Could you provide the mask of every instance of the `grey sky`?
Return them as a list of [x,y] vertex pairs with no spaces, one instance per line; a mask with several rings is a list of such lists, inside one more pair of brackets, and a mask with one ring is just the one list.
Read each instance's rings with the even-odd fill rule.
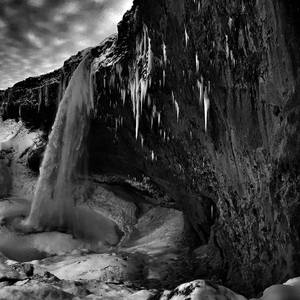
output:
[[96,45],[107,36],[116,31],[116,25],[121,19],[126,10],[130,9],[133,0],[0,0],[0,89],[4,89],[25,78],[38,75],[52,71],[62,65],[64,60],[81,50],[87,47]]

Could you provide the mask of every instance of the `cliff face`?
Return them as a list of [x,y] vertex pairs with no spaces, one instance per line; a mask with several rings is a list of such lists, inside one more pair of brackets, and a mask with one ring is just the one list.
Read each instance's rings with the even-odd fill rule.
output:
[[[299,129],[300,125],[299,75],[300,57],[299,47],[300,35],[299,29],[300,5],[297,1],[265,0],[218,1],[214,0],[161,0],[157,1],[137,0],[119,25],[118,39],[112,38],[92,50],[95,60],[96,114],[92,121],[89,146],[90,172],[133,177],[142,182],[149,182],[157,188],[156,199],[157,205],[178,208],[185,213],[187,226],[195,231],[193,246],[208,244],[207,256],[195,260],[195,276],[217,278],[244,294],[253,294],[267,286],[298,274],[298,261],[300,224],[298,220],[300,185]],[[20,117],[32,124],[49,128],[55,114],[56,107],[70,76],[83,56],[79,54],[59,71],[34,79],[29,79],[4,92],[2,97],[5,118]]]
[[73,56],[65,62],[62,68],[38,77],[29,78],[16,84],[11,88],[4,91],[0,91],[0,101],[2,109],[2,115],[3,119],[12,118],[17,119],[21,119],[30,126],[41,127],[47,131],[50,129],[55,117],[56,112],[59,102],[74,71],[84,56],[85,50],[77,53],[79,54]]

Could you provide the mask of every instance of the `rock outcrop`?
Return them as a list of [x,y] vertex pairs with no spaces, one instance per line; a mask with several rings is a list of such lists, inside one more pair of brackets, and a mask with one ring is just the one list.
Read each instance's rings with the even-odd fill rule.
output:
[[[202,276],[219,280],[225,285],[247,296],[254,296],[268,286],[299,274],[299,241],[300,227],[298,217],[300,206],[300,149],[299,136],[300,118],[299,79],[300,5],[297,1],[269,0],[210,1],[204,0],[135,0],[131,11],[127,12],[118,27],[118,34],[91,50],[97,70],[94,84],[95,94],[95,115],[91,121],[89,143],[90,173],[129,178],[154,189],[149,201],[157,207],[177,209],[183,212],[191,250],[204,245],[208,249],[206,255],[199,255],[194,262],[195,269],[190,279]],[[4,118],[20,118],[29,125],[50,130],[58,103],[73,71],[84,56],[82,52],[66,63],[62,69],[41,77],[27,80],[0,94]]]

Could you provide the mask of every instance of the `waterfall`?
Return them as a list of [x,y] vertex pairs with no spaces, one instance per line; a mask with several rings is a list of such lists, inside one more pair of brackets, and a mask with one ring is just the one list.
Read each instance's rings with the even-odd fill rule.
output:
[[66,90],[57,112],[56,118],[54,123],[40,171],[40,176],[37,185],[29,216],[24,222],[24,226],[35,230],[60,229],[72,230],[74,223],[75,203],[72,194],[73,185],[76,180],[80,165],[83,163],[87,137],[89,130],[90,117],[93,107],[93,81],[92,56],[88,53],[74,73]]

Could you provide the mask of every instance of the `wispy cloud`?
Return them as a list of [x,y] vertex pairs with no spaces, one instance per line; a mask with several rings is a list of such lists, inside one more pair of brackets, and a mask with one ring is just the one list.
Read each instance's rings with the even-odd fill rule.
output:
[[84,48],[96,45],[108,35],[116,31],[116,25],[121,20],[122,16],[131,6],[133,0],[21,0],[1,0],[0,19],[0,89],[4,89],[25,78],[42,74],[42,73],[49,72],[61,66],[63,61]]

